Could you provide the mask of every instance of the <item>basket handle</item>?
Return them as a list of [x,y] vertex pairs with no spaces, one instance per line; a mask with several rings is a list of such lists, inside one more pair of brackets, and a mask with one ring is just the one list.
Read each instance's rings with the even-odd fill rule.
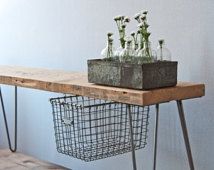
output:
[[64,123],[66,125],[70,126],[74,124],[74,121],[64,118],[62,118],[62,123]]

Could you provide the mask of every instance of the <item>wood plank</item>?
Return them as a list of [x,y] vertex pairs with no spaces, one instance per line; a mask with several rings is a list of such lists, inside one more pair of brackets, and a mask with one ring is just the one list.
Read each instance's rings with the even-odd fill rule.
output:
[[80,95],[97,98],[116,101],[126,103],[140,105],[149,105],[164,102],[175,100],[180,100],[201,97],[205,95],[205,85],[201,83],[196,83],[180,82],[174,87],[165,88],[146,91],[129,89],[112,87],[97,85],[89,83],[88,82],[86,73],[73,72],[69,72],[57,70],[52,70],[37,68],[30,68],[15,66],[0,66],[0,84],[14,85],[24,87],[43,90],[54,92],[75,94]]
[[66,168],[53,164],[42,161],[41,161],[30,156],[19,153],[18,152],[14,153],[11,152],[7,149],[0,149],[0,170],[10,169],[11,170],[24,170],[35,169],[40,170],[38,169],[44,170],[48,169],[57,170],[65,170]]

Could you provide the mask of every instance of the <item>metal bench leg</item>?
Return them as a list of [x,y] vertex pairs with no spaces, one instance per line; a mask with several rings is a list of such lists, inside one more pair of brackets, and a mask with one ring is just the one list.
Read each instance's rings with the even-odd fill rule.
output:
[[16,152],[17,148],[17,86],[15,86],[15,122],[14,137],[14,148],[12,148],[11,143],[10,135],[9,133],[8,124],[7,120],[6,113],[4,105],[3,96],[2,97],[1,87],[0,90],[0,97],[2,109],[4,120],[6,130],[8,142],[9,148],[11,151],[12,152]]
[[185,118],[184,112],[183,105],[181,100],[177,100],[177,104],[180,120],[180,121],[183,133],[184,140],[185,142],[186,150],[188,158],[190,170],[194,170],[194,166],[191,150],[190,143],[189,141],[187,128]]
[[132,158],[133,166],[133,170],[137,170],[136,160],[135,153],[135,148],[133,136],[133,132],[132,119],[131,111],[131,107],[132,106],[128,105],[128,109],[129,119],[130,133],[131,144],[132,152]]
[[159,114],[159,104],[156,104],[156,111],[155,124],[154,139],[154,151],[153,166],[153,170],[156,170],[156,164],[157,150],[158,135],[158,128]]

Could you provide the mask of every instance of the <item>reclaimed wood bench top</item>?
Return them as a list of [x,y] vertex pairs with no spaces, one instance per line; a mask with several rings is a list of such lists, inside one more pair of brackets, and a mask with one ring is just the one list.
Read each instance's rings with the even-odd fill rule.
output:
[[38,68],[31,68],[16,66],[0,66],[0,84],[4,84],[17,86],[42,90],[61,93],[74,94],[103,99],[132,104],[141,105],[148,105],[176,100],[181,100],[193,98],[201,97],[205,95],[205,85],[201,83],[180,82],[174,87],[163,88],[145,91],[141,90],[137,90],[97,85],[88,82],[87,77],[87,73],[73,72],[69,72],[57,70],[53,70]]

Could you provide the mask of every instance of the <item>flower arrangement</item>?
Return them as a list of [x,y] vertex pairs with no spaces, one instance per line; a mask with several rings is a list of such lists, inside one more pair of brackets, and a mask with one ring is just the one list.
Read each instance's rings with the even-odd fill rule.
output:
[[[167,51],[167,55],[171,55],[170,54],[169,50],[164,48],[163,45],[163,41],[165,40],[160,40],[159,43],[160,47],[157,52],[151,49],[150,36],[151,34],[148,29],[149,25],[147,19],[148,11],[145,11],[135,14],[134,19],[138,22],[137,31],[132,31],[130,35],[126,35],[126,29],[128,24],[131,21],[129,17],[121,15],[114,17],[119,34],[120,47],[115,50],[114,51],[113,44],[113,33],[108,33],[107,36],[107,45],[105,49],[103,49],[101,53],[102,57],[108,60],[126,63],[126,62],[131,63],[139,64],[151,62],[155,62],[159,59],[160,60],[169,60],[171,57],[164,58],[164,50]],[[161,56],[157,56],[157,54],[160,55],[161,53]]]
[[114,50],[113,36],[112,32],[107,33],[107,46],[102,50],[101,54],[103,59],[92,59],[87,61],[88,67],[88,81],[91,83],[95,83],[101,85],[105,85],[126,88],[147,90],[152,89],[164,87],[169,87],[177,85],[177,69],[178,61],[171,61],[171,56],[170,51],[165,48],[163,39],[159,40],[159,45],[156,51],[152,50],[150,41],[150,37],[151,33],[149,30],[150,27],[148,23],[148,11],[144,11],[139,13],[138,13],[133,17],[135,22],[137,22],[136,30],[131,32],[129,36],[127,33],[127,28],[131,21],[129,17],[121,15],[113,18],[115,22],[117,27],[119,39],[119,47]]
[[117,25],[117,26],[119,33],[120,41],[122,49],[123,48],[125,48],[125,38],[126,32],[125,34],[126,24],[130,22],[130,19],[128,17],[122,16],[116,16],[114,19]]

